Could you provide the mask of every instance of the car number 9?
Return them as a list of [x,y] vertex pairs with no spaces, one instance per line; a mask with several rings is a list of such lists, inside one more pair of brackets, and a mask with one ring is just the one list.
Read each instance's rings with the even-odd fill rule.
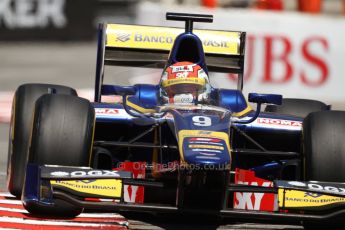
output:
[[211,123],[211,118],[204,116],[193,116],[192,120],[194,125],[199,126],[211,126],[212,122]]

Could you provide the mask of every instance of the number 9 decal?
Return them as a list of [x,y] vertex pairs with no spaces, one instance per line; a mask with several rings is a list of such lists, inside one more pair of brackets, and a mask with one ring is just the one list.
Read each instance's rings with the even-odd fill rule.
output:
[[197,126],[211,126],[211,118],[204,116],[193,116],[192,121],[193,119],[193,124]]

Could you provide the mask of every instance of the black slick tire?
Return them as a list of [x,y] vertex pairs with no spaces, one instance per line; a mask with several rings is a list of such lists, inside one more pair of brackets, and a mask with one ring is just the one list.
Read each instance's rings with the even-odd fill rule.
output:
[[[315,112],[311,113],[304,119],[303,126],[303,138],[304,160],[304,181],[310,181],[335,182],[339,182],[343,183],[345,180],[345,174],[342,170],[345,166],[345,111],[322,111],[320,112]],[[327,220],[320,222],[314,222],[306,221],[302,222],[304,229],[344,229],[345,226],[342,218],[337,219]]]
[[77,94],[75,90],[69,87],[57,85],[45,84],[25,84],[20,86],[19,86],[14,95],[12,106],[12,112],[10,126],[7,171],[7,185],[9,192],[19,198],[21,196],[25,171],[25,165],[27,160],[28,152],[29,140],[32,122],[32,116],[36,100],[43,95],[49,93],[72,95],[76,96]]
[[322,111],[320,112],[315,112],[310,114],[304,119],[303,126],[303,145],[305,161],[305,180],[311,180],[329,182],[345,182],[345,173],[341,173],[341,169],[345,169],[345,111]]
[[[89,166],[93,140],[95,115],[93,107],[88,100],[77,97],[66,95],[47,95],[41,97],[37,100],[35,109],[31,142],[29,153],[28,162],[40,165],[44,164],[70,166]],[[54,199],[54,206],[44,206],[38,205],[24,206],[31,213],[37,215],[46,215],[70,217],[76,216],[82,212],[82,208],[77,207],[65,201],[58,199]]]

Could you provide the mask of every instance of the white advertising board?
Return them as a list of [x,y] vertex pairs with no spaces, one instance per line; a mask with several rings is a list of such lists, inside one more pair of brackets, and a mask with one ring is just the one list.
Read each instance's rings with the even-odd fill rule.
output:
[[[195,23],[195,28],[203,28],[242,31],[247,31],[244,93],[254,92],[263,93],[276,93],[281,94],[285,97],[292,97],[316,99],[329,104],[334,104],[344,108],[345,104],[345,17],[324,16],[303,14],[291,12],[274,12],[251,10],[217,9],[207,10],[203,8],[187,8],[180,6],[171,7],[167,8],[161,5],[146,3],[138,5],[137,24],[155,25],[184,26],[182,22],[165,21],[165,12],[203,13],[215,15],[213,24]],[[215,85],[233,85],[231,77],[223,78],[221,83]]]

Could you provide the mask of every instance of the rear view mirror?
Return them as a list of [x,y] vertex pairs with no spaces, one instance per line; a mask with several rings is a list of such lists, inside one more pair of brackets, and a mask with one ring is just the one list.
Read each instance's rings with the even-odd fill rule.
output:
[[265,103],[266,104],[270,104],[281,105],[282,103],[282,95],[276,94],[263,94],[253,93],[249,93],[248,97],[248,101],[251,102],[261,104]]
[[236,121],[236,123],[247,124],[252,122],[256,120],[256,119],[259,115],[261,110],[261,104],[270,104],[281,105],[282,103],[282,95],[274,94],[263,94],[253,93],[249,93],[248,97],[248,101],[250,102],[257,103],[257,108],[255,112],[251,118],[247,120],[242,121],[240,120]]

